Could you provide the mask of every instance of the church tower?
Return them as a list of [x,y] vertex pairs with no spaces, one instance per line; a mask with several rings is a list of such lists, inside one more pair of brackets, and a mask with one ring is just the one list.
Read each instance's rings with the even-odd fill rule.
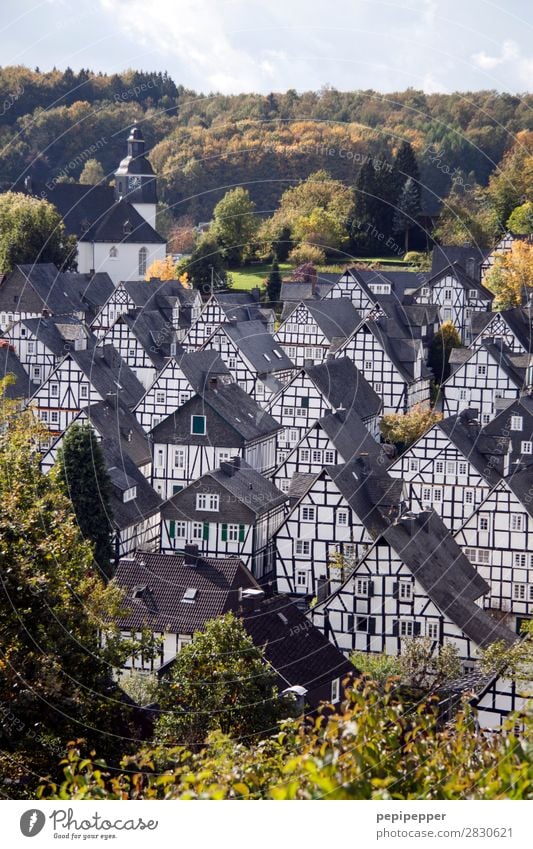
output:
[[115,202],[124,199],[131,203],[144,219],[155,229],[156,220],[157,190],[156,178],[152,167],[145,155],[145,143],[142,131],[139,127],[135,126],[131,131],[127,141],[127,155],[121,162],[115,173]]

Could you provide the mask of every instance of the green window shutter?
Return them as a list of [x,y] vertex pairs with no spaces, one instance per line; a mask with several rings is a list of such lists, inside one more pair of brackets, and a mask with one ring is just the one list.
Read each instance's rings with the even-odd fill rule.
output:
[[175,494],[183,489],[183,486],[181,485],[174,484],[173,487],[173,494]]
[[307,409],[309,408],[309,397],[305,397],[301,398],[301,407]]
[[221,527],[221,539],[224,543],[225,542],[227,541],[227,524],[223,523]]
[[204,521],[203,530],[203,540],[209,541],[209,523],[205,522]]
[[175,532],[176,524],[174,520],[173,520],[169,522],[169,538],[173,539],[174,537],[175,539]]
[[241,524],[240,526],[239,524],[239,542],[243,542],[245,538],[245,526]]

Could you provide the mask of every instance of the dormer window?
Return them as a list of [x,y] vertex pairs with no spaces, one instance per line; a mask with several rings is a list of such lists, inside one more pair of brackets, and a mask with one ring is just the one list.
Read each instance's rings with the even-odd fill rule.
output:
[[132,233],[133,229],[131,222],[128,220],[126,220],[123,225],[124,236],[125,235],[129,235]]
[[109,258],[112,259],[117,259],[118,257],[118,250],[116,246],[112,246],[109,251]]
[[136,485],[125,490],[123,494],[123,502],[125,503],[134,500],[136,497],[137,491],[136,493],[137,488]]

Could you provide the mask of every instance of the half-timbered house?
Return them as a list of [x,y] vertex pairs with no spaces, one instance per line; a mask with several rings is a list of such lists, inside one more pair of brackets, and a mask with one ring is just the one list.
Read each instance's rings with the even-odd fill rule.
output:
[[476,350],[464,349],[453,349],[450,355],[451,374],[442,385],[444,414],[448,416],[456,415],[462,410],[470,407],[479,410],[481,424],[486,424],[521,394],[527,386],[529,362],[530,358],[528,354],[513,354],[501,340],[491,342],[484,340]]
[[23,319],[14,323],[5,331],[4,336],[12,346],[30,377],[33,384],[33,390],[49,377],[50,373],[70,350],[85,350],[89,345],[94,346],[96,339],[81,319],[65,316],[55,316],[48,318]]
[[272,399],[266,406],[267,411],[284,427],[278,436],[277,459],[278,466],[285,460],[288,454],[301,440],[312,425],[327,413],[339,410],[356,410],[370,433],[378,439],[379,431],[379,417],[382,407],[381,399],[350,360],[332,358],[319,365],[306,364]]
[[267,403],[269,398],[280,390],[296,372],[295,365],[278,342],[275,336],[267,332],[262,322],[254,320],[239,322],[232,320],[219,326],[205,344],[202,350],[216,350],[238,384],[242,389],[260,403]]
[[424,347],[421,339],[413,338],[406,328],[385,313],[380,307],[370,314],[353,333],[335,352],[335,357],[348,357],[381,398],[383,403],[383,414],[398,413],[406,413],[418,404],[429,404],[431,371],[427,367],[424,360]]
[[209,472],[165,502],[162,509],[161,552],[183,552],[186,543],[198,544],[203,555],[211,557],[239,556],[258,580],[270,576],[274,568],[272,541],[273,535],[283,520],[287,498],[268,480],[239,457],[235,457],[228,461],[224,461],[217,470]]
[[147,390],[151,387],[156,378],[165,365],[169,357],[177,353],[177,339],[172,324],[167,323],[160,312],[136,309],[120,316],[102,338],[101,344],[113,345],[128,366]]
[[85,350],[72,350],[66,355],[34,393],[30,402],[36,413],[47,426],[52,437],[57,437],[66,430],[81,409],[107,398],[116,398],[130,410],[139,402],[143,394],[143,387],[112,346],[100,345],[90,347]]
[[193,351],[202,348],[213,333],[220,325],[232,320],[237,322],[252,321],[259,321],[264,325],[264,329],[269,333],[274,332],[274,311],[262,306],[259,299],[260,295],[258,288],[249,292],[242,292],[222,291],[212,294],[205,304],[198,318],[191,326],[183,341],[186,350]]
[[276,455],[276,435],[282,426],[267,413],[237,384],[219,384],[214,377],[201,392],[193,396],[154,428],[150,433],[154,459],[152,484],[165,500],[207,472],[216,470],[222,462],[237,456],[242,457],[254,470],[267,475],[274,471]]
[[392,476],[402,479],[406,484],[408,493],[407,500],[412,509],[434,509],[451,531],[456,531],[475,510],[507,469],[509,439],[488,434],[480,428],[476,410],[466,409],[457,415],[442,420],[434,425],[391,464],[388,470]]
[[508,444],[508,453],[506,457],[506,464],[504,474],[512,473],[515,468],[525,467],[533,464],[533,395],[522,395],[509,405],[484,427],[482,432],[496,441]]
[[454,537],[467,556],[490,586],[490,594],[484,597],[485,607],[496,612],[508,625],[519,633],[522,621],[533,618],[533,467],[529,466],[524,469],[516,469],[512,474],[498,482],[495,487],[456,533]]
[[337,346],[351,334],[361,321],[360,315],[354,308],[351,301],[344,299],[327,299],[316,301],[302,301],[296,304],[290,303],[285,305],[280,326],[273,336],[292,361],[298,366],[303,366],[306,361],[321,362],[325,360],[330,349]]
[[370,461],[386,467],[389,461],[381,446],[369,432],[356,410],[352,409],[328,413],[312,425],[300,441],[288,454],[272,475],[272,481],[282,491],[288,493],[291,500],[296,497],[300,487],[307,476],[318,474],[325,465],[336,465],[348,462],[356,454],[369,456]]
[[404,497],[402,482],[391,477],[365,454],[358,454],[345,464],[324,467],[320,472],[298,479],[297,483],[304,491],[276,533],[276,578],[278,592],[314,597],[324,597],[339,583],[345,570],[349,570],[365,553],[378,533],[396,517],[402,508]]
[[219,384],[234,382],[231,373],[220,357],[219,353],[213,350],[205,350],[186,353],[180,352],[175,356],[170,357],[156,379],[135,408],[135,413],[145,431],[150,431],[158,424],[190,399],[194,394],[203,392],[212,379]]
[[0,330],[4,331],[13,323],[22,319],[55,316],[70,316],[89,322],[113,292],[113,283],[106,273],[79,274],[72,272],[60,272],[53,263],[17,264],[10,273],[0,276]]
[[455,646],[466,670],[472,668],[478,656],[478,651],[497,641],[512,643],[516,637],[509,629],[488,614],[480,605],[490,586],[469,562],[443,523],[433,511],[417,514],[405,513],[386,527],[336,591],[309,611],[309,617],[345,654],[357,650],[369,653],[402,654],[402,639],[420,636],[431,638],[435,654],[443,645],[450,644]]
[[533,304],[529,303],[525,306],[511,309],[495,313],[489,312],[474,313],[472,317],[472,341],[469,348],[477,348],[485,340],[490,341],[501,340],[514,354],[529,353],[533,350]]
[[470,344],[472,334],[471,321],[473,313],[477,311],[490,311],[494,295],[479,282],[468,275],[460,264],[456,262],[442,269],[419,287],[413,296],[418,303],[432,303],[439,307],[442,322],[451,321],[456,328],[464,344]]

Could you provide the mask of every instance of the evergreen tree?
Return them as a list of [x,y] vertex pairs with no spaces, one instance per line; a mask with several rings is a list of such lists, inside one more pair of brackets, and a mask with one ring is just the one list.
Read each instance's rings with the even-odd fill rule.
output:
[[198,289],[207,296],[218,289],[222,289],[228,286],[227,274],[223,259],[217,242],[206,235],[198,244],[190,256],[177,263],[175,275],[179,278],[183,273],[187,273],[193,287]]
[[433,372],[435,382],[439,385],[443,383],[450,374],[449,359],[452,349],[461,347],[461,341],[459,333],[451,321],[445,321],[433,338],[430,348],[428,358],[428,365]]
[[420,175],[417,160],[411,145],[408,141],[403,141],[398,149],[394,161],[394,166],[396,189],[396,197],[399,198],[407,180],[411,177],[417,187],[420,200]]
[[279,302],[281,292],[282,280],[276,255],[274,255],[270,273],[267,282],[266,290],[267,294],[267,300],[272,304]]
[[380,218],[381,208],[381,189],[379,176],[372,163],[370,158],[360,168],[355,185],[355,218],[351,233],[352,242],[358,251],[369,251],[383,241],[379,238],[379,234],[385,234]]
[[410,176],[405,183],[399,198],[393,221],[393,228],[395,232],[404,233],[404,240],[405,253],[409,252],[409,231],[417,225],[417,218],[420,213],[420,193],[413,179]]
[[94,559],[104,576],[110,576],[112,570],[111,563],[113,555],[111,540],[111,512],[109,500],[111,486],[101,447],[90,425],[86,424],[81,425],[73,424],[65,433],[62,445],[58,452],[56,463],[56,473],[66,495],[70,498],[80,530],[84,538],[94,545]]

